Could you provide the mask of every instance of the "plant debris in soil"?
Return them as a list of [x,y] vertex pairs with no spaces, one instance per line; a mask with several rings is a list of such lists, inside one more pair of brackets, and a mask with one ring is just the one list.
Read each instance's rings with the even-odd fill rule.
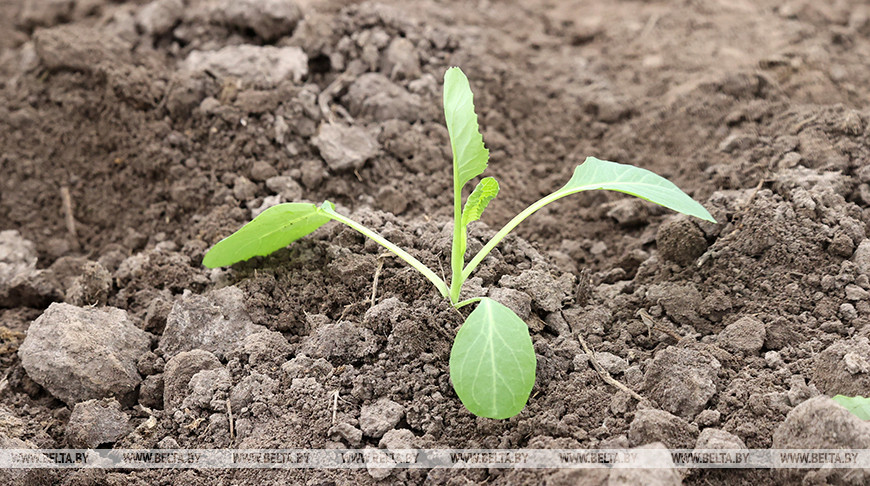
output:
[[[0,4],[0,441],[5,448],[620,448],[624,447],[870,449],[870,428],[827,397],[870,394],[870,167],[867,57],[870,53],[870,7],[856,0],[727,2],[536,1],[517,3],[406,1],[172,0],[125,2],[102,0],[11,0]],[[469,252],[475,253],[506,219],[566,180],[587,154],[648,168],[676,182],[709,209],[720,224],[700,223],[612,193],[585,194],[559,203],[559,220],[545,208],[504,241],[465,286],[468,297],[487,295],[513,309],[530,326],[538,362],[537,381],[526,411],[505,422],[476,418],[463,409],[447,379],[448,348],[463,317],[436,294],[422,277],[349,229],[330,224],[287,249],[220,271],[200,266],[205,250],[263,210],[282,201],[332,201],[434,269],[450,267],[450,148],[440,112],[441,74],[459,64],[474,82],[480,125],[505,194],[469,232]],[[651,471],[470,469],[466,470],[0,470],[6,484],[412,483],[417,484],[631,484],[656,480],[663,484],[815,484],[869,481],[863,470],[686,470],[667,467]],[[608,384],[585,351],[581,338],[603,370],[644,400]]]

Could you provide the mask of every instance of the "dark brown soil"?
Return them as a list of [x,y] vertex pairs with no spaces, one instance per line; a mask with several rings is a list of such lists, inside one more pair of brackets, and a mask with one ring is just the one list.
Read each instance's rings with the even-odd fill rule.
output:
[[[870,394],[870,369],[848,374],[837,351],[870,336],[870,144],[870,69],[870,7],[859,1],[603,1],[449,2],[430,0],[370,3],[301,1],[298,25],[228,19],[207,0],[110,1],[104,0],[13,0],[0,3],[0,230],[17,230],[39,258],[31,281],[0,289],[0,410],[20,427],[0,432],[43,448],[69,447],[71,409],[29,378],[16,353],[28,327],[53,301],[123,308],[137,326],[153,334],[154,366],[138,365],[144,381],[136,407],[125,407],[135,430],[113,442],[117,447],[378,447],[378,437],[353,438],[362,409],[387,397],[405,411],[396,427],[412,432],[411,447],[555,448],[633,447],[656,441],[678,448],[680,436],[643,434],[638,411],[658,408],[680,418],[691,449],[703,428],[721,428],[753,448],[773,447],[774,432],[796,406],[815,395]],[[252,218],[251,210],[282,197],[312,201],[332,200],[436,268],[449,268],[451,189],[448,141],[440,110],[440,79],[450,65],[459,65],[469,77],[500,196],[472,232],[471,251],[523,207],[560,186],[587,155],[645,167],[669,178],[710,209],[719,225],[675,217],[666,210],[613,193],[586,193],[558,202],[527,221],[481,266],[469,288],[513,296],[532,332],[538,359],[537,383],[526,411],[504,422],[476,418],[463,409],[448,380],[449,345],[462,319],[419,275],[349,229],[332,224],[286,250],[223,270],[209,271],[199,264],[207,248]],[[251,389],[234,416],[234,437],[220,408],[163,409],[164,348],[159,344],[171,310],[187,291],[201,295],[230,284],[242,290],[250,322],[281,334],[280,345],[242,343],[219,357],[235,389]],[[31,476],[28,480],[74,484],[367,484],[377,482],[365,471],[83,471]],[[183,68],[189,54],[230,46],[300,47],[309,60],[300,72],[280,80]],[[598,484],[606,479],[579,471],[395,470],[386,482],[422,484]],[[312,139],[328,121],[363,128],[377,141],[377,154],[354,169],[327,165]],[[686,484],[788,484],[801,478],[762,471],[681,472]],[[604,383],[585,359],[577,334],[595,350],[625,359],[615,376],[647,399],[643,405]],[[672,375],[709,377],[705,384],[673,384]],[[377,305],[370,300],[377,272]],[[340,396],[333,424],[333,395]]]

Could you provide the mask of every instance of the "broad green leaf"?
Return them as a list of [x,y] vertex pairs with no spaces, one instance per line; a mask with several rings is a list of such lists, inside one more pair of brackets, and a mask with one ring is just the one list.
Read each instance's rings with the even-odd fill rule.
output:
[[707,210],[700,204],[687,195],[674,184],[666,179],[648,170],[632,166],[601,160],[594,157],[588,157],[585,162],[577,167],[572,177],[566,185],[554,193],[560,197],[582,191],[599,189],[616,191],[626,193],[647,200],[678,212],[712,222],[716,222]]
[[870,398],[860,396],[850,397],[842,395],[838,395],[831,398],[836,402],[847,409],[853,414],[862,420],[870,420]]
[[454,158],[454,179],[459,188],[483,172],[487,166],[489,152],[485,147],[479,130],[477,117],[474,111],[473,97],[468,80],[461,70],[457,67],[452,67],[445,72],[443,99],[445,116]]
[[478,220],[488,205],[497,195],[499,191],[499,184],[493,177],[487,177],[481,180],[467,199],[462,214],[462,225],[467,226],[470,222]]
[[326,215],[315,205],[308,203],[284,203],[268,208],[253,220],[231,235],[220,241],[210,249],[203,259],[203,265],[209,268],[225,266],[257,256],[268,255],[309,234],[332,219]]
[[475,415],[495,419],[509,418],[521,412],[527,402],[535,380],[536,360],[534,349],[527,326],[513,311],[492,299],[482,298],[476,309],[470,314],[457,333],[449,359],[450,375],[454,388],[464,406]]

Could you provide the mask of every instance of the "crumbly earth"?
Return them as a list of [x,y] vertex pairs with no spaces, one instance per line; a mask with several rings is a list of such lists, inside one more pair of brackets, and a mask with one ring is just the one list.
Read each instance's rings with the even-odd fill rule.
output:
[[[504,448],[715,447],[869,447],[867,430],[830,442],[836,430],[855,430],[853,419],[823,397],[840,393],[870,395],[870,116],[869,97],[870,7],[859,1],[532,1],[519,2],[247,0],[12,0],[0,2],[0,438],[4,447],[62,448],[80,444],[123,447],[248,448],[361,447]],[[449,268],[452,204],[450,152],[440,109],[440,78],[450,65],[460,65],[469,77],[500,196],[471,231],[470,253],[520,209],[560,186],[587,155],[642,166],[669,178],[710,209],[719,224],[701,223],[616,193],[583,193],[550,206],[526,222],[487,259],[467,286],[468,296],[489,294],[517,310],[531,328],[538,361],[537,382],[526,410],[505,422],[476,418],[463,409],[450,385],[447,367],[450,343],[462,319],[420,275],[351,230],[332,223],[285,250],[219,271],[200,266],[205,250],[265,208],[280,201],[332,201],[436,269]],[[629,484],[645,478],[596,471],[479,469],[360,471],[182,470],[15,472],[8,481],[73,484],[605,484]],[[42,315],[43,336],[57,336],[58,324],[83,314],[70,306],[122,309],[90,312],[128,326],[107,345],[136,387],[136,396],[106,398],[106,382],[64,394],[67,404],[47,391],[70,373],[86,373],[88,363],[45,363],[38,373],[22,364],[54,344],[33,339],[18,353],[29,325]],[[868,479],[829,471],[666,471],[654,477],[662,484],[824,484]],[[580,335],[614,376],[645,399],[640,403],[602,381],[582,351]],[[64,346],[76,354],[88,349],[87,337],[66,329]],[[128,351],[140,345],[145,330],[151,349],[133,360]],[[109,403],[112,411],[100,421],[85,410]]]

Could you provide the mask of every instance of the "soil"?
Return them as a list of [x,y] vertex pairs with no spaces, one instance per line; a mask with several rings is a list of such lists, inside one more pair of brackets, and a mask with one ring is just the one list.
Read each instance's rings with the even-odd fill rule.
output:
[[[786,434],[819,395],[870,394],[870,158],[870,70],[870,7],[859,1],[586,0],[505,2],[420,0],[409,2],[154,0],[11,0],[0,3],[0,258],[0,407],[3,442],[50,449],[74,446],[299,448],[314,447],[609,448],[650,444],[689,448],[721,431],[742,447],[870,447],[869,443],[787,442]],[[616,193],[584,193],[551,205],[520,226],[478,270],[468,295],[490,294],[513,306],[530,326],[538,358],[537,381],[528,407],[505,422],[476,418],[463,409],[447,379],[449,345],[463,318],[419,275],[349,229],[333,224],[273,255],[212,272],[199,264],[206,250],[266,206],[283,200],[333,201],[434,268],[449,268],[452,201],[448,143],[440,109],[440,79],[451,64],[467,73],[501,195],[471,231],[470,253],[519,210],[563,184],[587,155],[642,166],[669,178],[712,211],[719,224],[690,220]],[[115,307],[150,338],[150,350],[135,362],[136,393],[105,402],[66,389],[62,402],[18,353],[29,326],[52,305],[52,315]],[[600,472],[537,470],[394,470],[384,480],[362,471],[177,470],[31,472],[17,480],[70,484],[372,484],[376,482],[426,484],[604,484]],[[683,470],[663,484],[780,484],[855,481],[834,471]],[[642,404],[600,380],[577,338],[582,336],[616,378],[645,398]],[[89,443],[89,407],[108,410],[123,426]],[[204,315],[239,334],[214,346],[194,316]],[[322,128],[340,124],[349,151],[330,156]]]

